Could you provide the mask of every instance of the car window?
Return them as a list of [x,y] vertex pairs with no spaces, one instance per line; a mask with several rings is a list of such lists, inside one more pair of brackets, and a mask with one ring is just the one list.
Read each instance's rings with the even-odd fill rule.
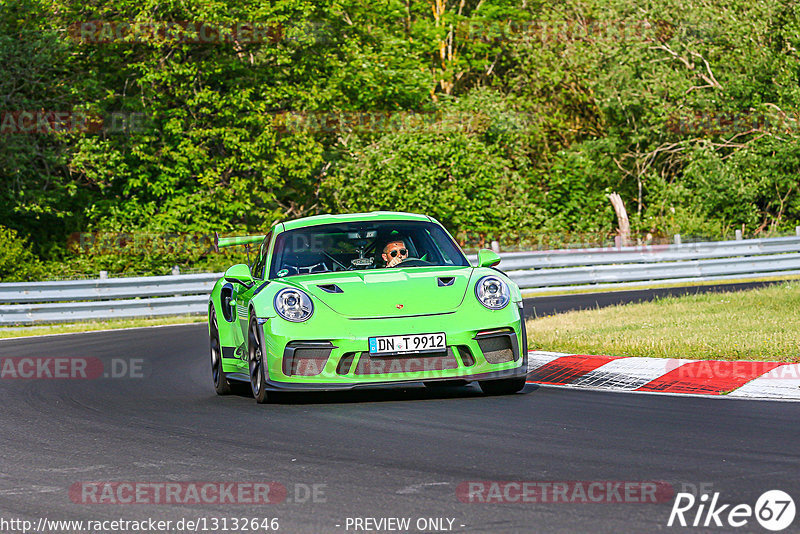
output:
[[468,262],[449,236],[439,225],[430,222],[402,221],[376,221],[370,222],[336,223],[302,228],[281,233],[276,238],[269,278],[306,274],[384,268],[388,263],[383,257],[383,252],[387,244],[400,240],[408,255],[402,263],[402,267],[443,266],[469,266]]
[[260,279],[264,279],[265,273],[266,261],[268,254],[268,249],[272,234],[272,231],[265,236],[260,247],[258,256],[255,261],[251,269],[254,278]]

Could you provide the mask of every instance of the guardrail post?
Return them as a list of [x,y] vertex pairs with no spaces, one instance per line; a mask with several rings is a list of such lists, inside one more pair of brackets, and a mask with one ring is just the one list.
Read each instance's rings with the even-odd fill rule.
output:
[[743,237],[742,230],[738,229],[736,229],[735,232],[735,240],[739,241],[743,239]]
[[681,245],[682,243],[680,234],[675,234],[674,237],[674,244],[677,245]]
[[491,248],[494,252],[499,254],[500,252],[500,246],[498,241],[494,240],[491,243]]
[[172,267],[171,274],[174,275],[180,275],[180,269],[178,265],[176,265]]
[[795,228],[796,236],[800,237],[800,226],[798,226]]
[[108,271],[107,271],[104,270],[99,272],[99,278],[102,279],[107,279],[108,277]]

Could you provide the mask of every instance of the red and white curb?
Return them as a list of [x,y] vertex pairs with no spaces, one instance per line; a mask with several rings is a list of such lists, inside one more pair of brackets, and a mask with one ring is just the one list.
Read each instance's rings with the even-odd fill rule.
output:
[[724,361],[579,355],[531,350],[529,354],[528,383],[620,391],[694,395],[723,395],[731,397],[791,400],[800,400],[800,364],[773,362],[739,361]]

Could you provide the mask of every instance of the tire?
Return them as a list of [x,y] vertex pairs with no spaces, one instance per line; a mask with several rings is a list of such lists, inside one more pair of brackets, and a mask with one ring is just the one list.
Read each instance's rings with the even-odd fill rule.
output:
[[479,385],[484,394],[489,395],[506,395],[515,393],[520,391],[525,387],[526,381],[526,376],[496,380],[479,381]]
[[248,331],[248,363],[251,387],[252,393],[257,403],[262,404],[269,402],[269,396],[266,389],[265,356],[260,337],[258,333],[256,319],[251,319]]
[[215,391],[219,395],[227,395],[231,393],[232,389],[222,365],[222,354],[218,327],[215,310],[212,305],[210,312],[209,320],[210,344],[211,370],[212,379]]
[[452,387],[459,387],[467,385],[469,382],[466,380],[454,379],[452,380],[443,380],[427,382],[422,383],[427,387],[432,389],[436,389]]

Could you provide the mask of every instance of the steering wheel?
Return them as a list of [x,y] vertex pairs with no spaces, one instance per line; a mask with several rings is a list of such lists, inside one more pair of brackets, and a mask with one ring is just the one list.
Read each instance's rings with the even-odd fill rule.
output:
[[324,262],[320,262],[315,264],[302,266],[285,263],[282,265],[282,269],[288,270],[294,274],[313,274],[318,273],[331,272],[327,265],[326,266]]
[[408,257],[403,260],[397,263],[394,267],[403,266],[422,266],[431,265],[431,263],[427,261],[417,258],[412,257]]

